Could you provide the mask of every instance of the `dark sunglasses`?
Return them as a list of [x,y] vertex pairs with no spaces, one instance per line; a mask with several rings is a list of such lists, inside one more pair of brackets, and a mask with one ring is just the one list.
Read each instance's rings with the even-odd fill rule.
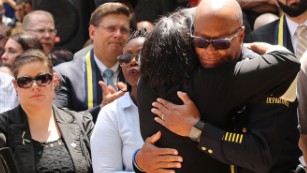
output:
[[244,27],[240,27],[234,34],[232,37],[227,38],[209,39],[197,36],[191,35],[192,41],[194,46],[198,48],[206,48],[211,44],[217,50],[223,50],[227,49],[231,46],[231,42],[238,36],[240,32],[243,28]]
[[16,80],[18,87],[23,88],[28,88],[32,87],[34,79],[36,83],[39,86],[45,86],[51,83],[52,79],[52,75],[48,73],[41,73],[43,74],[39,74],[33,78],[29,76],[23,76],[16,79]]
[[121,66],[129,63],[130,63],[134,58],[136,62],[139,62],[141,54],[140,56],[140,51],[139,53],[135,54],[137,55],[125,54],[118,56],[118,59],[119,63]]

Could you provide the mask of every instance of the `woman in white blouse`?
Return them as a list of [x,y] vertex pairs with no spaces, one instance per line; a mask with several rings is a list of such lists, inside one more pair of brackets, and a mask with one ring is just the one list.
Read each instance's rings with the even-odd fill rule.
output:
[[137,97],[137,82],[140,75],[140,67],[139,62],[140,58],[140,54],[143,44],[145,41],[146,30],[140,30],[134,32],[129,36],[123,49],[123,54],[118,59],[125,78],[129,86],[128,85],[129,92],[126,92],[124,96],[121,97],[109,104],[103,107],[100,112],[91,138],[91,146],[94,173],[113,172],[133,172],[132,157],[134,151],[142,146],[143,140],[140,133],[138,108],[136,103]]

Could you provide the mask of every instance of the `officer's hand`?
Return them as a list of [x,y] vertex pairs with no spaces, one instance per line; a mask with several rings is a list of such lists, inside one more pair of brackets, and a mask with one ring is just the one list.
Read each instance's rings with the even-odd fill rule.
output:
[[200,114],[197,108],[194,103],[189,97],[186,93],[178,91],[177,94],[182,101],[183,101],[183,105],[177,105],[170,102],[161,98],[158,98],[157,101],[152,104],[154,107],[151,111],[155,114],[159,116],[160,117],[155,117],[155,121],[157,122],[171,131],[181,136],[188,136],[189,133],[192,127],[193,126],[198,122],[200,118]]
[[139,168],[143,170],[144,172],[153,173],[175,173],[175,171],[170,169],[178,168],[181,168],[181,163],[183,160],[181,156],[178,156],[178,152],[176,149],[166,148],[158,148],[153,144],[159,140],[161,136],[161,132],[160,131],[158,132],[152,136],[146,139],[142,147],[137,153],[135,157],[136,164],[137,164]]
[[127,91],[127,85],[121,82],[119,82],[118,81],[117,86],[119,90],[120,91],[116,91],[112,86],[107,86],[103,81],[99,81],[99,84],[101,87],[103,95],[102,102],[100,105],[100,107],[102,107],[110,103],[116,99],[124,95],[125,91]]

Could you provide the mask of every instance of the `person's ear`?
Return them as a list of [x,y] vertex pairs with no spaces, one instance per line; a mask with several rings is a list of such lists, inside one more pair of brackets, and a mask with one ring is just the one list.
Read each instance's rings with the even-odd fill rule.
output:
[[17,94],[17,92],[18,88],[17,83],[15,78],[13,78],[12,81],[14,88]]
[[243,42],[243,41],[245,34],[245,28],[246,27],[242,26],[242,30],[240,32],[238,36],[239,38],[239,40],[242,44]]
[[54,72],[53,75],[53,85],[56,87],[58,87],[60,82],[59,83],[60,78],[59,80],[60,76],[57,72]]
[[95,34],[96,28],[97,27],[91,24],[89,27],[89,37],[93,40]]

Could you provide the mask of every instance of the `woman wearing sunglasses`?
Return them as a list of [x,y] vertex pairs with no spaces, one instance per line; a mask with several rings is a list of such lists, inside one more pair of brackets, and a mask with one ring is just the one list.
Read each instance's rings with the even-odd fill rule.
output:
[[38,39],[34,36],[29,34],[20,33],[12,36],[9,38],[4,47],[5,51],[2,55],[1,60],[2,58],[3,63],[11,65],[13,65],[14,62],[16,58],[22,54],[24,52],[29,49],[38,49],[42,50],[43,48],[41,44]]
[[91,134],[94,125],[89,115],[85,113],[81,114],[74,112],[57,108],[53,104],[53,98],[55,94],[55,89],[58,84],[58,76],[53,70],[51,60],[42,52],[38,50],[29,50],[16,59],[13,66],[13,74],[15,79],[13,83],[19,98],[20,105],[17,107],[0,115],[0,132],[4,134],[6,138],[6,146],[11,148],[15,162],[19,171],[24,173],[43,172],[92,172],[90,154],[89,138]]
[[133,172],[132,161],[132,153],[138,148],[142,146],[143,142],[140,132],[139,123],[139,118],[137,104],[137,82],[140,76],[140,66],[139,62],[140,58],[140,52],[145,41],[146,30],[140,30],[134,32],[129,36],[123,49],[123,55],[119,56],[118,59],[125,78],[128,84],[128,88],[129,92],[126,92],[125,95],[121,97],[109,104],[103,107],[100,112],[91,138],[91,144],[93,164],[93,168],[94,172]]

